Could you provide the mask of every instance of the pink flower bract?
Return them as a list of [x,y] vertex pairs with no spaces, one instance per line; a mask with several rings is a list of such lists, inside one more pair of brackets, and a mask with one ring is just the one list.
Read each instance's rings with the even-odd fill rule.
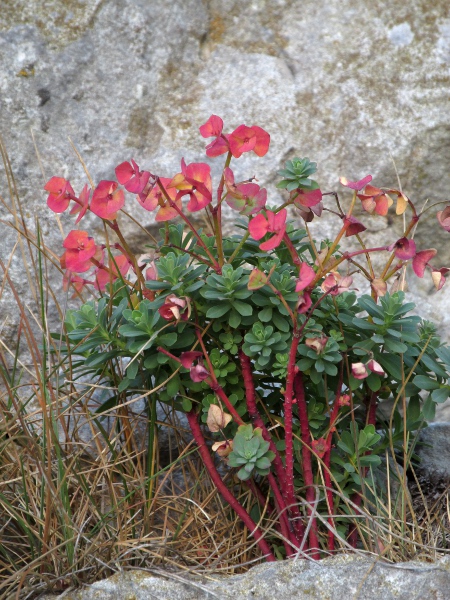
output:
[[93,258],[96,253],[97,249],[93,238],[89,236],[86,231],[76,230],[72,230],[63,242],[63,247],[67,249],[62,258],[64,267],[75,273],[79,273],[84,272],[90,269],[92,265],[91,258]]
[[363,194],[356,194],[361,201],[364,210],[370,214],[374,214],[375,213],[381,216],[387,215],[389,207],[393,205],[393,200],[379,188],[367,184]]
[[73,207],[70,212],[70,214],[78,214],[77,218],[75,222],[77,225],[82,218],[83,218],[87,211],[89,206],[89,202],[91,191],[87,184],[86,184],[80,194],[79,199],[79,203],[75,203]]
[[344,226],[346,227],[346,231],[345,236],[348,237],[359,234],[367,229],[359,220],[352,216],[346,217],[344,219]]
[[192,163],[187,166],[183,158],[181,164],[182,172],[176,175],[167,187],[168,189],[175,188],[181,192],[180,196],[185,195],[189,195],[190,199],[186,208],[191,212],[197,212],[209,204],[212,200],[212,182],[210,172],[210,167],[205,163]]
[[363,363],[360,362],[356,363],[352,363],[351,368],[352,374],[355,379],[364,379],[368,377],[369,376],[369,372],[368,372],[365,364]]
[[245,125],[241,125],[236,129],[227,137],[231,153],[235,158],[239,158],[245,152],[253,151],[260,157],[264,156],[268,150],[270,142],[270,135],[263,129],[257,126],[248,127]]
[[183,367],[187,368],[191,368],[193,362],[203,356],[203,353],[198,351],[185,351],[187,352],[183,352],[180,356],[180,361]]
[[315,272],[313,268],[309,265],[304,262],[300,264],[299,274],[299,278],[296,285],[295,291],[298,292],[303,290],[308,287],[309,284],[314,280],[315,276]]
[[123,207],[125,200],[123,191],[117,189],[118,183],[114,181],[102,180],[94,191],[91,203],[91,211],[102,219],[114,220],[117,216],[117,212]]
[[320,189],[313,190],[308,192],[300,189],[295,191],[294,204],[300,208],[306,207],[307,208],[313,207],[320,203],[322,199],[322,193]]
[[432,248],[433,249],[428,249],[418,252],[413,259],[412,264],[413,269],[416,275],[421,279],[424,275],[425,270],[430,260],[437,254],[437,250]]
[[119,278],[119,273],[122,278],[125,278],[131,266],[129,259],[124,254],[113,257],[114,259],[110,258],[108,267],[104,268],[98,267],[95,274],[96,280],[95,287],[101,291],[105,290],[107,284],[112,284],[115,280]]
[[416,255],[416,245],[414,241],[404,237],[398,240],[392,245],[387,248],[391,251],[394,250],[395,256],[401,260],[408,260],[412,258]]
[[171,206],[169,202],[163,193],[158,183],[155,184],[145,196],[145,192],[140,194],[137,199],[140,205],[147,211],[152,211],[159,207],[159,209],[155,217],[155,221],[160,222],[167,221],[179,215],[182,209],[181,197],[178,197],[176,188],[168,188],[171,181],[169,178],[160,178],[159,181],[166,191],[167,194],[175,206]]
[[216,137],[220,136],[222,132],[223,128],[223,120],[219,117],[215,115],[211,115],[206,123],[202,125],[199,129],[202,137],[206,138],[215,136]]
[[74,196],[74,191],[69,182],[69,181],[63,178],[53,177],[45,184],[44,189],[50,193],[47,199],[47,205],[54,213],[62,213],[68,208],[70,201]]
[[442,211],[437,212],[437,217],[438,221],[442,228],[448,232],[450,232],[450,205],[449,205]]
[[326,452],[327,448],[327,444],[326,440],[322,437],[315,440],[312,440],[312,444],[311,444],[313,452],[320,458],[323,458]]
[[360,180],[355,182],[351,181],[344,177],[340,177],[339,182],[340,180],[341,186],[342,185],[351,189],[359,191],[360,190],[367,184],[371,181],[372,181],[372,177],[371,175],[367,175],[367,176]]
[[307,312],[312,305],[312,299],[310,294],[308,291],[304,290],[302,294],[299,297],[299,299],[297,305],[297,311],[298,313],[303,314]]
[[135,161],[131,158],[131,162],[124,162],[116,167],[115,171],[118,182],[124,186],[127,191],[137,194],[142,192],[149,180],[151,174],[147,171],[140,171],[139,167]]
[[287,213],[286,209],[283,209],[277,213],[270,211],[266,211],[267,218],[261,213],[259,214],[249,222],[249,232],[252,238],[258,241],[268,233],[274,233],[275,235],[265,242],[259,245],[261,250],[266,251],[272,250],[280,244],[286,230],[286,221]]
[[450,268],[442,267],[444,268],[438,269],[432,269],[431,277],[435,286],[436,290],[440,290],[444,285],[446,282],[446,278],[445,276],[450,272]]

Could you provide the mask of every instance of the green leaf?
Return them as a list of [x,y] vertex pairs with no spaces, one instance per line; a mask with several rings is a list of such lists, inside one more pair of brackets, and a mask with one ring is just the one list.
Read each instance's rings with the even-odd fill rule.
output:
[[433,401],[437,403],[441,403],[445,401],[448,397],[450,393],[450,386],[446,386],[439,389],[434,390],[431,394],[431,397]]
[[375,467],[380,465],[381,463],[381,459],[379,456],[375,455],[366,455],[360,457],[360,465],[363,466],[370,466]]
[[265,322],[270,322],[272,318],[272,314],[273,310],[270,306],[262,309],[258,314],[260,321]]
[[232,303],[233,308],[238,311],[240,315],[245,316],[251,316],[253,312],[253,307],[249,304],[247,304],[238,300],[233,300]]
[[408,348],[406,345],[400,342],[387,338],[385,338],[385,347],[390,351],[396,353],[403,353],[407,352]]
[[126,377],[124,377],[121,381],[118,386],[118,391],[121,392],[128,388],[128,387],[130,384],[130,380]]
[[241,323],[241,317],[237,311],[232,310],[230,315],[229,318],[229,325],[234,329],[238,328]]
[[187,398],[183,398],[182,401],[182,407],[185,412],[190,412],[192,409],[192,404],[191,400]]
[[413,382],[419,389],[424,390],[436,390],[440,388],[440,384],[435,380],[429,377],[421,375],[414,376]]
[[231,308],[229,304],[221,303],[223,304],[218,304],[209,308],[206,314],[207,319],[208,318],[217,318],[221,317],[231,310]]
[[436,403],[432,400],[431,395],[429,395],[423,404],[422,409],[422,413],[426,421],[432,421],[435,417],[436,407]]

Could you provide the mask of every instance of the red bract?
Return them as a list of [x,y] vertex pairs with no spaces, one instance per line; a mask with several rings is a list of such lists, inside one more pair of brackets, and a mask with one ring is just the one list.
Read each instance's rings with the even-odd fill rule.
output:
[[374,278],[371,282],[371,286],[374,291],[376,295],[381,297],[385,295],[387,291],[387,285],[385,281],[381,278]]
[[159,181],[165,189],[167,194],[178,209],[170,205],[170,204],[157,183],[150,190],[148,194],[144,196],[143,192],[137,197],[138,201],[143,208],[148,211],[152,211],[159,207],[159,210],[155,217],[155,221],[160,222],[167,221],[175,217],[181,212],[182,208],[181,198],[177,198],[177,190],[174,188],[168,188],[171,181],[169,178],[160,178]]
[[416,275],[420,278],[423,278],[425,270],[429,262],[437,253],[437,249],[427,249],[417,253],[413,259],[412,264],[413,269]]
[[191,368],[193,364],[193,362],[203,356],[203,353],[198,351],[186,351],[188,352],[183,352],[180,356],[180,361],[183,367],[187,368]]
[[388,247],[389,252],[390,251],[394,250],[395,256],[402,260],[408,260],[412,258],[416,255],[416,245],[414,241],[403,237],[396,241],[395,243]]
[[393,200],[379,188],[367,184],[363,194],[356,194],[361,201],[362,206],[368,213],[373,214],[375,213],[381,216],[387,215],[389,207],[393,204]]
[[300,204],[296,205],[301,217],[307,222],[311,222],[314,218],[315,215],[319,217],[321,216],[323,209],[323,205],[321,201],[319,203],[309,208]]
[[70,215],[79,213],[75,223],[77,224],[83,218],[87,211],[89,206],[89,202],[91,191],[87,184],[86,184],[80,194],[79,199],[79,203],[75,203],[73,207],[70,212]]
[[437,212],[437,218],[440,225],[448,232],[450,232],[450,205],[449,205],[442,211]]
[[131,193],[139,194],[143,191],[149,180],[151,174],[147,171],[140,171],[139,167],[135,161],[131,158],[131,162],[124,162],[116,167],[115,171],[118,182],[123,185]]
[[370,359],[367,364],[367,366],[370,370],[371,371],[377,375],[384,377],[386,374],[382,367],[378,362],[373,359]]
[[432,273],[431,274],[433,282],[435,286],[436,290],[440,290],[444,285],[446,281],[445,274],[446,276],[449,271],[450,273],[450,269],[444,267],[440,269],[432,269]]
[[123,191],[117,189],[118,185],[116,181],[101,180],[94,192],[91,204],[91,211],[102,219],[114,220],[117,216],[117,212],[123,207],[125,200]]
[[409,200],[405,194],[400,190],[392,189],[385,190],[397,196],[396,214],[399,215],[403,214],[405,212],[409,202]]
[[359,191],[360,190],[373,179],[371,175],[367,175],[367,176],[360,180],[355,182],[351,181],[344,177],[340,177],[339,181],[342,185],[351,189]]
[[190,212],[197,212],[209,204],[212,200],[212,184],[209,165],[202,163],[192,163],[187,166],[183,158],[181,164],[182,172],[176,175],[167,187],[170,188],[175,188],[181,192],[178,196],[189,195],[190,199],[187,208]]
[[89,283],[85,279],[78,276],[73,273],[69,270],[66,270],[63,277],[63,291],[67,291],[71,285],[77,292],[81,292],[86,283]]
[[87,271],[92,266],[91,259],[96,254],[97,248],[93,238],[89,236],[86,231],[72,230],[63,242],[63,247],[67,249],[61,258],[61,263],[63,267],[75,273],[79,273]]
[[342,275],[336,271],[331,271],[327,276],[321,285],[321,289],[326,293],[329,292],[333,297],[343,292],[348,290],[353,281],[352,276],[346,276],[342,277]]
[[313,280],[315,276],[315,272],[313,268],[309,265],[304,262],[300,264],[299,274],[299,278],[296,285],[295,291],[298,292],[303,290],[308,287]]
[[348,394],[342,394],[344,395],[340,395],[338,399],[338,404],[340,407],[349,406],[351,405],[351,396]]
[[[193,382],[200,382],[208,378],[210,375],[206,368],[203,365],[201,361],[203,356],[202,352],[196,351],[189,351],[183,352],[180,356],[180,361],[182,365],[186,368],[190,369],[190,376]],[[194,366],[193,364],[196,360],[200,361]]]
[[159,312],[162,317],[168,321],[175,320],[179,321],[180,319],[186,321],[189,319],[191,311],[191,306],[189,298],[185,297],[178,297],[174,294],[171,294],[166,297],[163,305],[159,308]]
[[364,379],[368,377],[369,375],[365,364],[360,362],[356,363],[352,363],[351,368],[352,374],[355,379]]
[[124,255],[114,256],[114,261],[110,258],[108,267],[104,268],[97,268],[95,272],[96,281],[94,286],[100,291],[104,291],[107,284],[112,283],[118,278],[120,273],[122,278],[125,278],[131,266],[129,259]]
[[265,207],[267,196],[267,190],[262,188],[248,180],[237,184],[235,183],[233,171],[228,167],[224,171],[224,182],[227,189],[227,194],[225,198],[230,207],[244,215],[248,216],[257,213]]
[[216,137],[220,136],[222,132],[223,128],[223,120],[219,117],[215,115],[211,115],[207,122],[199,128],[202,137],[206,138],[215,136]]
[[74,198],[74,191],[69,182],[69,181],[63,178],[53,177],[45,184],[44,189],[49,192],[50,192],[46,202],[48,206],[54,213],[62,213],[69,207],[70,200]]
[[207,369],[202,365],[201,364],[197,364],[196,366],[191,367],[190,372],[190,376],[193,382],[200,382],[208,378],[210,374],[209,373]]
[[313,452],[320,458],[323,458],[326,452],[327,448],[327,443],[325,439],[324,438],[320,438],[312,441],[312,448]]
[[268,150],[270,142],[270,135],[260,127],[256,126],[248,127],[244,125],[241,125],[228,136],[228,141],[231,153],[235,158],[239,158],[245,152],[253,151],[260,157],[264,156]]
[[303,314],[307,312],[311,306],[312,305],[312,301],[310,293],[308,291],[304,290],[302,294],[299,297],[297,305],[297,312],[301,314]]
[[313,207],[317,205],[321,202],[322,198],[322,193],[320,189],[313,190],[308,192],[303,190],[297,189],[295,192],[294,204],[299,208],[308,208]]
[[346,227],[346,231],[345,236],[348,237],[359,234],[367,229],[359,220],[352,216],[345,216],[344,219],[344,226]]
[[250,274],[249,278],[248,285],[247,284],[248,289],[254,291],[262,288],[268,281],[268,277],[263,272],[256,268],[255,267]]
[[286,221],[287,213],[286,209],[283,209],[277,213],[270,211],[266,211],[267,218],[261,213],[259,214],[249,222],[249,232],[252,238],[258,241],[268,233],[274,233],[275,235],[265,242],[260,245],[260,249],[264,251],[268,251],[277,247],[281,242],[286,230]]
[[318,354],[321,354],[327,345],[328,337],[324,335],[320,336],[322,337],[307,338],[305,341],[305,345],[313,350]]

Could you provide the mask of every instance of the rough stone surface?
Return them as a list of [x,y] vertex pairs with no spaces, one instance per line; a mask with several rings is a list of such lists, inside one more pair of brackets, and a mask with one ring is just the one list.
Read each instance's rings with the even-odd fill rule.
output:
[[[34,232],[36,216],[40,221],[45,242],[59,255],[61,251],[61,233],[57,218],[47,210],[42,185],[53,174],[68,177],[79,191],[86,177],[68,142],[69,135],[81,153],[94,180],[113,177],[116,164],[130,158],[166,177],[177,172],[182,155],[188,161],[203,160],[204,141],[197,130],[212,112],[223,116],[228,131],[243,122],[265,127],[272,135],[271,151],[262,159],[247,155],[237,163],[237,177],[255,176],[268,188],[270,202],[278,203],[282,197],[275,188],[276,172],[288,157],[305,154],[319,163],[318,179],[324,189],[336,189],[339,175],[357,178],[372,172],[378,185],[397,186],[396,166],[404,191],[420,206],[427,197],[434,201],[446,200],[450,182],[450,127],[448,123],[450,67],[450,16],[447,0],[402,2],[335,0],[297,2],[293,0],[254,0],[244,5],[236,0],[64,0],[3,0],[0,15],[0,132],[8,150],[28,226]],[[446,339],[450,339],[450,317],[448,293],[435,294],[429,279],[409,278],[410,291],[419,297],[420,313],[439,322]],[[420,247],[436,246],[442,252],[437,267],[450,263],[450,239],[429,214],[415,236]],[[18,318],[14,298],[8,286],[3,289],[1,334],[8,344],[15,340]],[[20,296],[35,311],[30,287],[17,249],[9,270]],[[395,240],[401,229],[388,218],[378,218],[370,221],[369,241]],[[7,262],[17,240],[10,215],[2,210],[0,257]],[[129,210],[146,228],[153,225],[153,214],[140,212],[130,198]],[[133,228],[126,229],[138,253],[145,239]],[[314,225],[313,231],[332,235],[332,227],[325,220]],[[7,182],[0,167],[0,194],[8,200]],[[93,220],[86,218],[84,227],[99,235]],[[60,224],[67,234],[71,221],[63,214]],[[57,327],[57,311],[50,310],[50,326]],[[60,274],[49,275],[56,289],[60,284]],[[221,160],[213,162],[213,172],[217,175]],[[440,409],[439,418],[447,418],[448,408]],[[41,164],[36,155],[33,133]]]
[[[281,562],[257,566],[245,574],[206,583],[197,581],[184,584],[167,574],[165,578],[157,577],[141,572],[124,573],[99,582],[82,591],[65,594],[60,597],[66,600],[147,600],[151,598],[163,600],[189,600],[213,598],[243,600],[257,599],[262,600],[290,600],[294,598],[301,600],[340,600],[344,598],[356,600],[448,600],[450,587],[450,561],[448,557],[440,559],[434,564],[419,562],[404,563],[393,565],[353,556],[342,556],[317,563],[302,560]],[[41,600],[55,600],[55,596],[46,596]]]
[[417,449],[417,453],[421,460],[419,468],[419,472],[433,476],[438,476],[445,480],[450,480],[450,423],[433,423],[420,432],[418,438],[419,445]]

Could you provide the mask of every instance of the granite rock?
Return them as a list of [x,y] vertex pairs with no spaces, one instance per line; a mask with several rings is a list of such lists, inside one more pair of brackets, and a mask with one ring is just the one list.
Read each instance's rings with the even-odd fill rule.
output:
[[[362,600],[411,600],[447,600],[450,587],[450,561],[448,557],[442,558],[433,564],[417,562],[390,564],[348,555],[319,561],[293,560],[256,566],[244,574],[220,579],[212,575],[207,583],[192,579],[182,574],[175,575],[159,571],[158,576],[141,572],[121,573],[77,592],[64,593],[61,597],[67,600],[146,600],[150,598],[165,600],[189,600],[218,598],[223,599],[248,600],[252,599],[265,600],[289,600],[293,598],[313,600],[341,600],[347,598]],[[59,597],[46,595],[41,600],[55,600]]]
[[[426,4],[421,1],[335,1],[254,0],[245,6],[235,0],[97,0],[3,0],[0,18],[0,132],[10,157],[26,224],[33,233],[39,218],[43,240],[57,255],[61,253],[61,235],[72,226],[67,214],[59,219],[47,210],[42,185],[52,174],[68,177],[78,191],[87,179],[68,139],[72,138],[95,181],[113,177],[116,164],[131,157],[160,175],[170,176],[178,170],[182,155],[188,162],[204,159],[204,142],[197,129],[212,113],[223,116],[228,131],[243,122],[265,127],[273,137],[270,151],[262,160],[246,154],[236,166],[237,177],[255,176],[268,189],[270,202],[277,203],[282,199],[275,187],[276,173],[286,159],[295,155],[308,156],[319,163],[318,179],[324,189],[337,189],[339,176],[358,178],[372,172],[378,185],[397,186],[397,172],[404,190],[419,206],[428,198],[433,201],[446,201],[450,182],[450,128],[448,124],[450,61],[450,18],[447,0]],[[2,210],[0,255],[5,262],[12,256],[8,271],[18,293],[31,311],[37,312],[31,283],[27,280],[13,225],[14,216]],[[437,321],[446,340],[450,337],[449,300],[445,290],[436,295],[428,278],[408,282],[423,314]],[[430,211],[415,236],[419,247],[437,246],[441,254],[438,266],[450,263],[449,234],[439,229]],[[16,340],[19,315],[12,291],[7,284],[2,292],[1,336],[10,345]],[[395,240],[401,228],[382,216],[369,227],[370,241]],[[147,229],[155,226],[152,213],[143,214],[131,200],[128,209]],[[134,249],[139,253],[145,240],[134,227],[124,226]],[[313,232],[331,235],[334,228],[325,220],[313,225]],[[0,195],[11,204],[5,175],[0,168]],[[48,278],[55,291],[60,288],[61,275],[54,268]],[[100,236],[98,226],[88,216],[82,226]],[[58,327],[58,312],[49,307],[49,327]],[[213,161],[213,173],[217,175],[221,160]]]

